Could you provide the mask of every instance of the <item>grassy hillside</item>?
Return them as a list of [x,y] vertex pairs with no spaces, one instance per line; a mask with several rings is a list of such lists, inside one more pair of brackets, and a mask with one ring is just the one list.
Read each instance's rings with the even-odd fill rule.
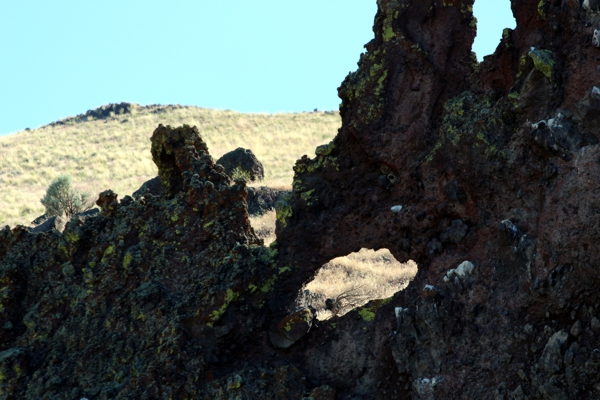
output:
[[110,113],[103,119],[90,114],[67,119],[36,129],[0,137],[0,226],[28,223],[45,211],[39,201],[51,181],[61,174],[70,174],[75,188],[96,194],[108,188],[112,189],[122,197],[133,192],[145,181],[157,175],[157,170],[151,158],[149,138],[158,124],[177,126],[184,124],[197,126],[214,159],[238,147],[244,147],[252,150],[265,167],[265,185],[290,187],[293,175],[292,165],[304,154],[314,156],[314,147],[328,142],[335,136],[341,123],[338,112],[318,112],[287,114],[243,114],[237,112],[178,106],[152,106],[142,107],[132,104],[130,113],[118,114]]

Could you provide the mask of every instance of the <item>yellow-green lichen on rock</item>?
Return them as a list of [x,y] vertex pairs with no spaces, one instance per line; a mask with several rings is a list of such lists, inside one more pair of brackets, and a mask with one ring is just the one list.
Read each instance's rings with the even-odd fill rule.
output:
[[540,15],[541,19],[546,19],[546,14],[544,9],[546,5],[546,1],[542,0],[538,3],[537,11],[538,9],[538,14]]
[[107,247],[107,248],[104,252],[101,262],[104,263],[107,261],[109,256],[115,252],[115,249],[113,245],[111,245]]
[[266,283],[260,287],[260,291],[263,293],[266,293],[270,291],[273,287],[276,280],[277,280],[277,276],[273,275],[270,279],[268,279]]
[[375,312],[367,308],[359,308],[358,311],[359,316],[364,320],[367,321],[372,321],[375,317]]
[[239,293],[237,293],[230,289],[227,289],[225,296],[224,301],[222,305],[219,309],[213,311],[209,316],[210,321],[206,324],[211,327],[221,316],[226,310],[230,303],[235,300],[239,297]]
[[316,190],[312,189],[305,192],[302,192],[301,195],[302,200],[305,200],[303,201],[308,202],[310,200],[312,193]]
[[532,59],[534,63],[535,68],[542,73],[548,78],[551,79],[555,64],[554,55],[552,51],[533,48],[527,53]]
[[315,152],[316,156],[320,156],[324,157],[329,156],[334,149],[335,149],[335,145],[333,141],[323,145],[318,146],[315,150]]
[[455,148],[466,136],[470,140],[475,139],[474,145],[475,147],[483,145],[486,156],[495,156],[503,153],[497,149],[497,138],[494,137],[493,132],[497,129],[496,125],[503,125],[501,113],[497,108],[492,107],[492,102],[487,98],[482,99],[470,91],[466,91],[448,100],[444,106],[446,112],[443,119],[438,140],[424,160],[424,164],[431,162],[433,158],[448,140]]
[[124,269],[128,269],[128,268],[130,264],[133,259],[133,256],[130,254],[132,253],[127,252],[124,257],[123,261],[123,265],[122,263]]
[[292,266],[287,265],[281,268],[279,268],[279,274],[283,274],[287,272],[290,272],[292,270],[291,267]]
[[398,18],[399,14],[399,6],[398,1],[394,0],[390,1],[383,1],[377,0],[378,9],[385,13],[383,20],[382,29],[382,36],[384,41],[387,42],[391,40],[396,34],[393,28],[393,21]]
[[361,307],[357,308],[357,312],[362,319],[366,321],[372,321],[375,317],[377,310],[383,306],[390,303],[393,297],[387,297],[389,298],[374,300],[369,303],[370,307]]
[[293,213],[293,209],[290,203],[291,199],[291,195],[286,195],[276,203],[276,217],[283,225],[285,228],[287,225],[287,220],[292,217]]

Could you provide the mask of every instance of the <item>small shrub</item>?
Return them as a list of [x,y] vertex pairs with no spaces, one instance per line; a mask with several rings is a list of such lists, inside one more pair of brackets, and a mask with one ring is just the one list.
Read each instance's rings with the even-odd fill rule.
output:
[[44,197],[40,200],[46,209],[45,213],[48,217],[65,215],[66,218],[70,218],[76,214],[90,209],[92,206],[90,199],[90,194],[86,192],[80,192],[73,189],[71,185],[71,179],[69,175],[64,175],[55,179],[48,188]]
[[232,172],[231,177],[234,181],[237,180],[242,180],[248,183],[253,181],[251,172],[245,170],[239,166],[235,168],[234,168]]

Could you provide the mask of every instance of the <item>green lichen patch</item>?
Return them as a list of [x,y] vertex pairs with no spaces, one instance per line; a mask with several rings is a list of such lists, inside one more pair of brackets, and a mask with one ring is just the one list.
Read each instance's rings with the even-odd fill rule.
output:
[[[277,328],[288,333],[292,332],[292,330],[298,331],[299,330],[304,330],[304,334],[306,331],[306,327],[310,325],[313,315],[309,308],[303,308],[293,314],[286,317],[278,324]],[[294,334],[291,335],[295,336]]]
[[545,10],[546,2],[543,0],[541,0],[538,4],[538,5],[537,9],[541,19],[546,19],[546,14]]
[[310,200],[312,193],[316,190],[312,189],[305,192],[302,192],[301,195],[302,200],[305,200],[303,201],[308,202]]
[[226,310],[230,303],[235,300],[239,297],[239,293],[237,293],[230,289],[227,289],[225,296],[224,301],[222,305],[219,309],[213,311],[209,316],[210,321],[206,324],[211,327],[221,316]]
[[107,248],[104,252],[103,256],[101,260],[102,263],[106,263],[110,255],[114,253],[115,251],[115,249],[113,245],[111,245],[107,247]]
[[82,268],[82,270],[84,281],[87,284],[91,284],[94,278],[94,276],[92,270],[87,268]]
[[[308,164],[298,164],[294,167],[294,171],[301,174],[306,172],[313,173],[323,168],[330,166],[335,167],[339,172],[339,166],[337,163],[337,157],[333,157],[327,156],[329,157],[317,157],[313,160],[309,160]],[[300,190],[304,190],[306,188],[300,188]]]
[[76,231],[71,230],[67,230],[64,234],[65,239],[70,243],[76,243],[80,238]]
[[274,276],[267,280],[265,284],[260,287],[260,291],[263,293],[266,293],[272,290],[273,287],[276,280],[277,280],[277,276],[274,275]]
[[394,20],[398,18],[399,14],[398,6],[399,6],[397,1],[393,0],[388,3],[386,8],[382,2],[378,2],[379,9],[385,12],[385,16],[383,20],[382,35],[384,42],[388,42],[396,36],[393,26]]
[[325,157],[330,155],[333,150],[335,149],[335,145],[333,141],[330,142],[330,143],[318,146],[315,150],[315,155]]
[[357,309],[358,314],[363,320],[368,321],[372,321],[375,317],[377,310],[383,306],[390,303],[393,297],[389,297],[384,299],[374,300],[368,303],[371,306],[367,307],[361,307]]
[[283,274],[287,272],[290,272],[291,271],[291,267],[289,266],[285,266],[281,268],[279,268],[279,274]]
[[372,310],[365,308],[359,308],[358,311],[359,316],[364,320],[367,321],[372,321],[375,317],[375,312],[372,311]]
[[530,56],[534,63],[535,68],[542,73],[548,78],[551,79],[554,68],[556,63],[553,52],[548,50],[544,50],[533,48],[531,49],[528,54]]
[[448,141],[455,147],[466,137],[470,140],[475,139],[475,146],[484,146],[485,156],[494,156],[502,154],[498,147],[500,140],[494,135],[495,131],[503,129],[504,123],[502,116],[502,110],[498,107],[494,107],[489,98],[480,98],[471,92],[467,91],[447,101],[444,107],[446,112],[444,116],[438,141],[434,144],[433,148],[425,158],[424,163],[429,163],[433,158]]
[[512,102],[513,106],[517,106],[520,96],[518,92],[512,92],[508,94],[508,99]]
[[293,209],[291,203],[290,204],[291,199],[291,195],[286,195],[276,203],[276,217],[283,225],[285,228],[287,225],[287,221],[292,217],[293,213]]
[[128,269],[129,266],[133,259],[133,256],[128,252],[127,252],[124,257],[122,265],[124,269]]

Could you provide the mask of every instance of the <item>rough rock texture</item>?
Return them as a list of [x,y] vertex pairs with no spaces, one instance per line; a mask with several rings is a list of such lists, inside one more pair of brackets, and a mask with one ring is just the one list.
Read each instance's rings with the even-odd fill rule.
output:
[[70,220],[62,233],[55,229],[33,233],[24,227],[4,228],[0,233],[0,338],[0,397],[5,398],[228,398],[237,394],[253,398],[259,393],[267,392],[266,398],[298,398],[308,389],[302,373],[292,365],[249,364],[268,340],[266,332],[254,334],[267,320],[269,295],[279,274],[273,260],[274,251],[262,246],[249,224],[245,201],[246,191],[244,183],[233,183],[222,172],[218,172],[195,128],[158,127],[152,138],[152,151],[164,189],[163,196],[146,195],[135,199],[127,196],[119,202],[116,194],[109,190],[102,193],[97,202],[102,212],[94,216],[77,216]]
[[227,175],[235,177],[235,174],[244,174],[248,176],[250,182],[259,181],[264,180],[264,171],[262,163],[257,159],[253,152],[249,149],[245,149],[241,147],[225,154],[215,162],[224,167],[225,171],[224,171]]
[[[232,181],[215,166],[195,128],[157,128],[152,139],[152,152],[164,190],[160,196],[125,197],[118,203],[116,193],[104,191],[98,201],[102,214],[84,220],[73,218],[62,232],[31,233],[22,227],[0,230],[0,394],[5,398],[171,398],[456,399],[591,399],[600,397],[600,301],[598,297],[600,220],[600,88],[600,50],[592,44],[594,32],[600,28],[600,16],[574,0],[512,0],[518,28],[506,31],[495,53],[478,65],[469,51],[475,32],[471,0],[379,0],[374,35],[356,70],[339,87],[343,125],[334,141],[296,162],[293,192],[277,201],[277,242],[265,249],[248,224],[245,184]],[[416,260],[420,271],[407,289],[388,299],[374,301],[339,318],[315,322],[309,309],[294,309],[295,296],[325,262],[363,248],[388,248],[399,261]]]
[[162,195],[163,191],[163,187],[161,182],[160,177],[155,177],[143,183],[139,189],[132,193],[132,197],[137,198],[146,195],[151,195],[158,196]]
[[250,215],[261,215],[266,212],[274,210],[277,202],[278,201],[291,194],[290,191],[277,189],[262,186],[257,188],[251,187],[247,187],[248,193],[247,197],[248,211]]
[[[343,127],[333,142],[316,150],[316,158],[297,161],[293,196],[279,205],[277,237],[280,266],[290,265],[295,273],[275,288],[291,302],[294,291],[329,260],[363,248],[388,248],[399,261],[414,259],[420,271],[408,288],[380,307],[368,324],[351,313],[337,321],[337,340],[305,351],[305,370],[311,382],[327,382],[342,396],[389,398],[546,398],[599,398],[600,345],[596,322],[600,312],[597,288],[599,281],[597,245],[600,223],[599,175],[600,102],[593,93],[600,84],[600,50],[593,45],[594,31],[600,28],[600,15],[588,12],[576,1],[513,0],[512,8],[518,24],[515,30],[506,29],[496,52],[477,65],[469,50],[475,33],[471,1],[379,1],[374,40],[367,44],[356,71],[348,76],[339,89]],[[446,273],[468,259],[475,265],[471,276],[447,278]],[[390,211],[401,204],[401,212]]]
[[126,114],[130,114],[134,113],[141,108],[138,104],[134,103],[120,102],[122,103],[113,103],[101,106],[93,110],[88,110],[85,114],[81,114],[74,117],[71,117],[51,123],[50,126],[56,126],[65,125],[71,123],[76,123],[98,119],[107,119],[116,115]]

